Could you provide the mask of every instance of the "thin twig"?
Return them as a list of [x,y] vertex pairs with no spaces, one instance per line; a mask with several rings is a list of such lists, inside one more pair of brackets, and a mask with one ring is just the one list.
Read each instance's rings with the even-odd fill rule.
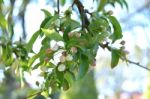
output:
[[[127,62],[131,64],[133,64],[137,66],[147,70],[150,71],[150,69],[142,65],[138,62],[135,62],[130,60],[125,57],[123,57],[119,54],[118,54],[121,60],[125,60]],[[106,42],[106,44],[99,44],[103,49],[107,48],[110,52],[112,49],[108,44],[110,43]]]
[[127,59],[126,61],[131,64],[133,64],[140,67],[149,71],[150,71],[150,69],[142,65],[138,62],[135,62]]

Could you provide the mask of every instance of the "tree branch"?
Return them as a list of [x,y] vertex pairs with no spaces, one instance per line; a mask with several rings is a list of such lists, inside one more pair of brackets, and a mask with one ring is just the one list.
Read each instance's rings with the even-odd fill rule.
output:
[[73,5],[72,3],[72,7],[75,3],[77,7],[81,16],[82,26],[82,31],[85,27],[88,31],[88,26],[90,23],[87,17],[86,12],[82,3],[78,0],[74,0]]
[[142,65],[138,62],[136,62],[126,59],[127,62],[131,64],[133,64],[140,67],[149,71],[150,71],[150,69]]
[[57,5],[58,15],[60,12],[60,8],[59,3],[60,5],[60,0],[57,0]]
[[[150,71],[150,69],[140,64],[139,62],[135,62],[130,60],[125,57],[122,57],[122,56],[118,54],[119,55],[121,60],[125,60],[127,62],[131,64],[133,64],[137,66],[147,70]],[[112,49],[109,45],[108,46],[109,42],[106,42],[106,44],[100,44],[102,43],[99,44],[101,48],[102,47],[103,49],[107,48],[110,52]]]

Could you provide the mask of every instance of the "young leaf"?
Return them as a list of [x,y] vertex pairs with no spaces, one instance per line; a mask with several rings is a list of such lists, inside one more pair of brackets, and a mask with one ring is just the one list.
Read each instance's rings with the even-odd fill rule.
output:
[[114,30],[114,32],[111,36],[112,40],[112,44],[113,43],[117,40],[122,38],[123,37],[122,32],[121,26],[120,25],[117,19],[113,16],[110,16],[108,17],[113,26]]
[[50,40],[63,41],[63,40],[62,36],[53,29],[47,29],[41,28],[42,32],[44,32],[44,33]]
[[100,0],[98,7],[98,11],[102,11],[103,10],[105,5],[106,5],[107,1],[108,0]]
[[58,15],[54,15],[56,16],[50,16],[45,18],[41,24],[40,27],[40,36],[42,37],[43,36],[43,32],[42,32],[41,28],[47,29],[51,27],[52,25],[52,23],[56,22],[54,21],[58,19]]
[[7,29],[7,22],[4,16],[0,13],[0,27],[4,28],[2,29]]
[[64,91],[68,90],[70,86],[69,87],[69,82],[65,79],[64,79],[62,84],[63,88]]
[[119,61],[120,55],[120,50],[114,49],[112,49],[111,54],[111,68],[112,68],[116,67]]
[[64,76],[65,78],[68,82],[70,86],[74,83],[75,79],[75,75],[71,72],[70,71],[66,71],[65,75]]
[[62,23],[62,27],[66,27],[66,29],[69,25],[70,27],[70,29],[73,30],[80,27],[80,23],[72,19],[68,18]]
[[33,64],[35,60],[39,58],[39,55],[37,54],[35,55],[29,59],[28,66],[29,67],[33,65],[31,64]]
[[63,7],[66,2],[66,0],[60,0],[61,5],[62,5]]
[[128,11],[129,8],[127,3],[126,0],[122,0],[122,1],[127,9]]
[[52,16],[50,12],[45,9],[41,9],[41,11],[43,11],[45,15],[45,17],[49,17]]
[[71,30],[70,24],[69,26],[67,26],[63,34],[63,38],[66,43],[69,39],[68,34]]
[[82,54],[80,58],[79,72],[78,80],[79,79],[80,79],[84,77],[87,72],[89,68],[89,64],[88,57]]
[[33,45],[35,41],[39,35],[39,31],[38,31],[36,32],[35,32],[28,43],[26,47],[26,48],[29,53],[32,49]]

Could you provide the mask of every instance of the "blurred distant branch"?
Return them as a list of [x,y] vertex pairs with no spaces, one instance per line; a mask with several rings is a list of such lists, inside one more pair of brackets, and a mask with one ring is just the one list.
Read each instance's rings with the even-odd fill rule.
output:
[[119,22],[126,22],[131,18],[137,14],[137,13],[142,12],[142,11],[150,6],[150,0],[148,0],[143,6],[139,8],[135,11],[133,13],[129,14],[123,18],[119,20],[121,21]]
[[57,5],[58,15],[60,12],[60,8],[59,3],[60,5],[60,0],[57,0]]
[[26,39],[26,35],[25,22],[25,14],[26,8],[28,4],[30,1],[31,0],[26,0],[22,1],[22,2],[19,14],[20,17],[22,22],[21,23],[23,31],[23,39],[25,40]]

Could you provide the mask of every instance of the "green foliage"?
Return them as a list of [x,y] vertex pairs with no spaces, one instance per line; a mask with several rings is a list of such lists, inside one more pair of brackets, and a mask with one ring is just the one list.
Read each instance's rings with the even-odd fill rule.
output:
[[7,29],[7,21],[4,16],[0,13],[0,27],[4,28],[2,29]]
[[39,35],[39,31],[38,31],[36,32],[35,32],[28,43],[26,47],[28,52],[30,52],[32,49],[33,45],[38,37]]
[[119,56],[120,50],[113,49],[111,53],[111,66],[113,69],[116,65],[117,67],[117,65],[119,61],[120,55]]
[[81,79],[76,82],[75,83],[70,89],[62,94],[62,98],[59,99],[98,99],[98,95],[96,94],[98,94],[96,90],[96,86],[95,85],[93,72],[88,72],[83,79]]
[[119,23],[115,17],[113,16],[109,16],[109,19],[113,26],[114,31],[113,32],[112,36],[111,37],[113,42],[115,42],[117,40],[122,38],[123,37],[121,27]]
[[[52,94],[56,93],[59,89],[68,90],[77,80],[82,80],[89,70],[89,68],[95,65],[95,58],[99,47],[106,48],[111,52],[111,67],[113,68],[118,65],[119,59],[125,58],[125,53],[123,49],[119,48],[120,49],[114,48],[110,45],[117,42],[115,42],[123,37],[121,28],[120,24],[116,18],[110,13],[112,11],[105,11],[104,7],[108,4],[112,4],[114,6],[115,3],[119,3],[123,8],[124,4],[127,8],[126,0],[101,0],[98,4],[98,8],[94,11],[89,13],[86,9],[85,11],[83,4],[79,0],[75,0],[73,4],[69,6],[67,10],[61,14],[56,11],[52,15],[47,9],[41,9],[45,15],[45,17],[41,24],[39,29],[33,35],[30,40],[26,43],[21,39],[17,42],[12,41],[14,33],[13,28],[14,25],[12,21],[7,21],[13,18],[5,19],[6,15],[4,13],[0,13],[0,33],[2,33],[2,36],[0,36],[0,64],[4,64],[5,67],[9,67],[8,70],[10,70],[15,74],[20,76],[19,79],[22,87],[24,79],[23,71],[30,72],[37,68],[41,70],[41,77],[43,77],[45,81],[43,83],[41,88],[43,95],[41,93],[34,97],[34,99],[44,99]],[[33,50],[33,46],[39,36],[41,40],[42,38],[41,45],[42,45],[37,54]],[[72,18],[72,13],[74,6],[77,6],[79,13],[77,13],[81,19],[77,20]],[[60,0],[61,6],[65,5],[66,0]],[[55,41],[56,43],[53,47],[51,44],[52,41]],[[59,57],[56,63],[55,56]],[[59,46],[58,42],[62,42],[63,44]],[[0,4],[4,1],[0,0]],[[39,82],[35,83],[39,86]],[[29,57],[32,52],[33,55]],[[87,18],[87,13],[89,15]],[[88,99],[93,99],[92,97]],[[11,15],[8,17],[12,17]],[[61,56],[57,56],[58,54]]]

